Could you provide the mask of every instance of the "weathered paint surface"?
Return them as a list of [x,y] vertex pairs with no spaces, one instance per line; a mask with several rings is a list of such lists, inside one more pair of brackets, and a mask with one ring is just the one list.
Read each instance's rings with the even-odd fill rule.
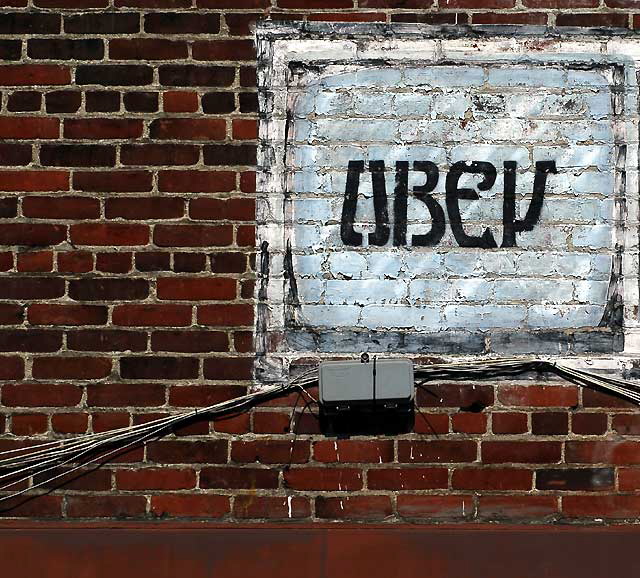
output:
[[270,263],[265,297],[270,309],[260,321],[270,335],[263,353],[278,352],[286,367],[288,352],[356,352],[364,349],[400,353],[536,353],[553,354],[614,353],[636,347],[628,338],[637,323],[637,202],[626,193],[637,188],[637,87],[634,48],[617,39],[570,41],[491,37],[474,41],[452,38],[435,29],[397,29],[384,41],[363,26],[311,30],[289,26],[264,28],[259,44],[261,104],[266,116],[261,126],[262,198],[258,206],[259,241],[269,243]]

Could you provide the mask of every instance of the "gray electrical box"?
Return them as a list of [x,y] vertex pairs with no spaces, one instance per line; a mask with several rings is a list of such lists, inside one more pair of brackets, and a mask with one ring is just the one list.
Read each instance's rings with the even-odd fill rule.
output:
[[379,406],[386,409],[412,404],[414,397],[413,363],[409,360],[399,359],[374,359],[367,362],[357,361],[335,361],[321,362],[319,370],[319,382],[320,402],[326,411],[341,411],[366,406]]

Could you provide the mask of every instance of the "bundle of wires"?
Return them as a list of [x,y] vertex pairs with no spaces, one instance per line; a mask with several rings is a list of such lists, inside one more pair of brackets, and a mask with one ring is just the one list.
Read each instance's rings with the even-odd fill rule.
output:
[[[68,478],[75,472],[98,466],[117,455],[162,437],[195,420],[201,419],[214,420],[244,412],[263,402],[295,392],[306,396],[310,403],[318,403],[305,389],[318,383],[318,372],[315,368],[301,374],[287,383],[266,387],[256,392],[217,404],[166,417],[135,426],[98,433],[46,442],[0,452],[0,510],[3,502],[48,486],[57,480]],[[422,387],[429,382],[440,380],[474,380],[513,376],[528,372],[550,373],[576,384],[612,394],[640,405],[640,385],[618,378],[606,376],[544,360],[512,358],[453,362],[415,366],[414,371],[417,386]]]

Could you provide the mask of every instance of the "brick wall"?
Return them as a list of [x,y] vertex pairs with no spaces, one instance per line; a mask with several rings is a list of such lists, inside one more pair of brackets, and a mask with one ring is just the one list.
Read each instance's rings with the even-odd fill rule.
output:
[[[255,57],[250,26],[255,18],[443,23],[499,23],[631,27],[640,24],[640,8],[634,0],[455,0],[436,2],[410,0],[330,0],[208,0],[92,0],[84,3],[71,0],[4,0],[0,20],[0,82],[3,102],[0,117],[0,324],[0,449],[10,449],[35,439],[94,432],[140,423],[172,411],[206,405],[241,395],[247,389],[252,365],[256,127]],[[48,494],[21,504],[2,516],[43,518],[196,517],[241,521],[258,519],[435,521],[508,520],[527,521],[637,518],[640,501],[639,419],[635,407],[570,385],[502,382],[485,384],[436,384],[431,395],[419,393],[415,433],[394,438],[324,439],[309,412],[293,421],[299,436],[294,444],[287,430],[295,396],[215,424],[201,421],[143,449],[136,449]]]

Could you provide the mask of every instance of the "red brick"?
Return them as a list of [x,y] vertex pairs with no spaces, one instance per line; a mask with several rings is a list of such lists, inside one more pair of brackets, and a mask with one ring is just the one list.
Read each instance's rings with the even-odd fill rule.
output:
[[2,401],[3,405],[14,407],[69,407],[78,405],[82,398],[82,388],[69,384],[45,384],[23,383],[21,384],[5,384],[2,389]]
[[523,0],[523,5],[530,8],[543,9],[584,8],[598,7],[600,0]]
[[247,394],[246,387],[235,385],[207,385],[205,386],[179,386],[170,388],[169,400],[169,404],[173,406],[184,407],[198,407],[207,406],[219,403]]
[[186,300],[223,300],[234,299],[236,295],[237,284],[234,279],[215,277],[165,277],[157,279],[157,294],[159,299]]
[[272,489],[278,487],[278,471],[275,469],[263,469],[247,467],[242,468],[236,467],[210,467],[201,469],[200,478],[200,487],[205,489],[214,488],[237,489]]
[[223,246],[231,244],[232,240],[232,227],[228,225],[211,226],[201,225],[157,225],[154,229],[154,243],[159,246],[168,247],[196,247]]
[[155,406],[164,405],[165,401],[165,386],[160,384],[144,383],[136,383],[132,384],[122,383],[89,385],[87,389],[87,405],[97,407],[126,407],[131,406],[138,407]]
[[501,385],[498,389],[498,398],[503,405],[517,406],[554,407],[570,407],[578,405],[578,388],[575,386],[531,386],[509,385]]
[[400,440],[398,443],[398,462],[420,463],[431,462],[435,463],[446,462],[471,462],[476,460],[477,456],[477,443],[473,441],[418,441]]
[[533,474],[531,470],[526,470],[510,468],[463,468],[453,470],[452,487],[459,490],[530,490],[532,486],[532,480]]
[[191,324],[191,317],[192,307],[188,305],[123,305],[114,307],[113,314],[113,325],[138,326],[186,326]]
[[433,407],[457,407],[461,408],[476,407],[480,408],[488,406],[492,404],[494,399],[493,387],[488,385],[483,385],[471,383],[454,383],[450,384],[427,384],[426,387],[429,393],[421,389],[417,389],[417,401],[420,406]]
[[269,433],[288,433],[289,429],[290,415],[285,412],[280,412],[270,411],[268,412],[254,412],[253,417],[253,431],[260,434]]
[[70,68],[64,66],[50,65],[34,65],[36,64],[23,65],[17,64],[0,66],[0,85],[9,86],[54,85],[63,85],[70,84],[71,80]]
[[89,172],[79,171],[75,171],[73,175],[73,188],[79,190],[93,192],[143,192],[150,191],[152,187],[152,173],[143,171],[93,171]]
[[236,9],[248,9],[265,8],[271,5],[271,0],[198,0],[196,5],[200,8],[221,9],[227,8]]
[[190,489],[195,487],[196,481],[196,475],[194,471],[189,469],[172,469],[164,468],[160,469],[152,468],[145,468],[136,470],[120,470],[116,472],[116,485],[119,489],[130,490],[163,490]]
[[50,171],[44,170],[40,171],[26,170],[18,171],[9,170],[5,171],[0,171],[0,189],[4,191],[27,192],[64,191],[69,189],[69,173],[66,171]]
[[375,441],[337,440],[335,441],[326,440],[315,442],[313,446],[314,450],[314,461],[330,463],[335,462],[347,463],[351,462],[360,463],[376,463],[390,462],[394,461],[394,445],[392,440]]
[[219,331],[157,331],[152,333],[151,338],[151,348],[154,351],[191,352],[223,352],[229,350],[229,341],[226,333]]
[[166,464],[216,463],[226,463],[227,459],[227,451],[228,445],[226,440],[198,441],[168,440],[160,440],[147,445],[147,461]]
[[32,374],[35,379],[97,379],[107,377],[111,372],[112,363],[110,359],[90,357],[44,357],[42,358],[34,358],[33,363]]
[[555,463],[561,460],[562,442],[544,442],[522,441],[513,442],[509,441],[483,441],[481,445],[481,456],[482,462],[486,464],[501,463]]
[[247,36],[251,34],[251,26],[263,15],[260,13],[227,13],[225,16],[225,20],[230,36]]
[[89,496],[67,496],[67,516],[75,518],[116,518],[141,517],[145,515],[146,509],[146,500],[144,496],[134,496],[112,495]]
[[493,12],[485,13],[473,13],[473,24],[507,24],[530,25],[546,25],[548,20],[548,14],[541,12],[507,13]]
[[257,518],[264,519],[306,518],[310,516],[311,510],[308,499],[303,497],[287,497],[244,495],[237,495],[234,500],[234,508],[233,512],[235,517],[245,519]]
[[612,8],[637,8],[637,4],[636,0],[605,0],[605,6]]
[[589,389],[583,389],[582,392],[583,406],[586,408],[616,408],[637,410],[637,405],[629,401],[624,400],[609,394]]
[[233,138],[237,140],[253,140],[258,138],[258,125],[257,120],[251,119],[233,119],[232,129],[233,133]]
[[12,423],[11,430],[13,434],[21,436],[29,436],[46,432],[48,427],[47,420],[47,416],[43,414],[14,414],[12,417]]
[[307,20],[312,21],[328,21],[333,22],[337,21],[352,22],[386,22],[386,14],[381,12],[368,12],[346,13],[335,13],[319,12],[321,13],[310,14],[307,16]]
[[107,224],[77,224],[70,227],[71,242],[78,245],[111,246],[120,246],[143,245],[147,244],[149,240],[149,227],[145,225]]
[[23,215],[27,217],[47,219],[96,219],[100,217],[100,201],[96,199],[84,197],[24,197],[22,205]]
[[17,270],[21,272],[50,272],[53,268],[53,251],[35,251],[37,252],[23,253],[19,253],[17,256]]
[[494,519],[506,518],[507,519],[515,518],[538,519],[556,514],[558,510],[557,498],[550,496],[480,496],[479,501],[478,512],[478,516]]
[[622,491],[633,491],[640,490],[640,469],[634,468],[618,468],[618,477],[619,489]]
[[234,332],[233,337],[235,350],[241,353],[254,352],[253,336],[252,332],[247,331],[241,332]]
[[236,241],[237,245],[243,247],[254,246],[256,241],[256,233],[255,226],[237,226]]
[[423,411],[417,411],[415,417],[414,432],[417,433],[433,435],[444,434],[449,432],[449,414],[438,414],[430,413],[428,414]]
[[184,202],[181,198],[169,197],[162,198],[154,197],[137,197],[135,198],[115,198],[107,199],[105,203],[105,216],[109,219],[120,218],[137,220],[168,219],[179,218],[183,216],[185,209]]
[[252,193],[256,192],[256,175],[255,171],[245,171],[240,174],[240,191],[247,193]]
[[188,56],[188,52],[187,43],[183,41],[173,41],[165,39],[151,38],[118,38],[109,41],[109,58],[112,60],[133,60],[137,61],[154,60],[172,60],[183,59]]
[[130,426],[130,416],[128,413],[120,412],[106,412],[104,413],[96,413],[92,414],[92,428],[94,432],[101,432],[123,428]]
[[142,120],[111,118],[86,118],[84,119],[65,119],[64,124],[64,137],[71,139],[88,139],[92,140],[109,139],[132,139],[142,137],[143,124]]
[[151,512],[155,515],[161,517],[220,518],[226,516],[230,511],[230,502],[229,497],[217,495],[188,495],[178,494],[170,495],[162,495],[152,496],[151,501]]
[[640,443],[636,442],[620,441],[566,441],[565,460],[568,463],[598,463],[622,465],[631,464],[640,464]]
[[24,378],[24,362],[22,358],[15,356],[10,357],[8,356],[0,356],[0,379],[7,380],[15,380]]
[[284,481],[285,487],[297,490],[340,491],[351,491],[363,489],[363,476],[361,470],[357,469],[339,468],[312,468],[307,467],[286,470],[284,474]]
[[448,486],[448,470],[445,468],[403,468],[369,469],[367,476],[368,489],[379,490],[409,490],[446,489]]
[[214,430],[219,433],[236,434],[243,434],[251,432],[250,421],[250,417],[249,413],[239,414],[240,415],[221,418],[214,422]]
[[480,434],[486,432],[487,420],[487,415],[483,413],[476,413],[464,412],[452,416],[452,432],[457,433]]
[[28,306],[28,320],[30,324],[37,325],[94,325],[105,324],[107,321],[107,308],[104,306],[82,305],[33,304]]
[[147,337],[146,333],[141,332],[114,330],[87,330],[83,331],[68,332],[67,337],[67,346],[69,350],[84,351],[142,351],[146,350],[147,342]]
[[62,413],[52,415],[52,430],[57,433],[86,433],[88,426],[88,416],[84,413]]
[[14,267],[14,261],[12,252],[0,252],[0,271],[8,271]]
[[191,200],[189,206],[189,214],[192,219],[221,220],[246,221],[255,221],[255,201],[252,199],[224,199],[200,198]]
[[159,139],[180,140],[201,140],[205,141],[218,140],[224,140],[226,137],[226,123],[224,119],[182,118],[169,118],[165,119],[158,119],[151,122],[150,127],[150,134],[151,138]]
[[378,496],[368,495],[366,496],[356,496],[334,497],[317,496],[316,501],[316,516],[320,518],[331,519],[381,520],[392,515],[392,508],[389,496]]
[[25,500],[23,495],[3,502],[2,510],[0,510],[0,517],[50,518],[57,518],[61,517],[62,500],[61,496],[44,495],[32,500]]
[[353,0],[278,0],[278,8],[293,9],[330,9],[353,8],[354,4]]
[[[600,435],[605,433],[607,429],[607,414],[591,413],[576,413],[572,415],[572,432],[576,434],[585,435]],[[616,419],[614,416],[614,424]]]
[[440,2],[444,2],[444,7],[448,9],[475,9],[479,8],[486,9],[498,9],[511,8],[515,6],[515,0],[440,0]]
[[[640,435],[640,416],[633,414],[622,414],[618,415],[614,415],[612,422],[612,429],[622,435]],[[606,417],[604,414],[595,414],[598,415],[602,415]]]
[[525,433],[528,431],[527,416],[525,413],[492,413],[492,432],[495,434],[514,434]]
[[631,518],[636,519],[640,508],[640,496],[618,496],[614,495],[608,496],[578,495],[566,496],[562,498],[562,511],[565,516],[573,518],[611,518],[616,519]]
[[0,138],[13,139],[52,139],[59,138],[59,127],[60,123],[59,119],[49,118],[19,116],[21,117],[12,116],[6,117],[0,115]]
[[226,358],[208,358],[204,360],[204,364],[203,371],[205,379],[216,380],[246,380],[252,378],[253,359],[249,358]]
[[166,112],[197,112],[199,101],[197,92],[177,91],[168,91],[163,94],[163,107]]
[[61,225],[18,223],[4,223],[0,229],[0,245],[20,245],[37,246],[56,245],[66,241],[66,226]]
[[247,326],[252,325],[254,320],[253,315],[254,313],[252,305],[238,304],[232,304],[228,305],[208,305],[198,306],[198,310],[197,315],[199,324],[215,326]]
[[199,158],[199,147],[192,145],[168,144],[142,144],[140,145],[123,145],[121,148],[121,162],[125,165],[192,165],[197,163]]
[[249,463],[256,462],[266,464],[276,464],[305,463],[309,461],[310,453],[310,445],[308,441],[298,440],[294,441],[290,440],[258,440],[256,441],[233,441],[231,448],[231,461],[239,463]]
[[119,252],[115,253],[96,253],[96,268],[98,271],[114,273],[126,273],[130,271],[132,267],[132,253],[128,252]]
[[398,514],[403,517],[410,518],[449,519],[457,519],[468,517],[473,514],[474,507],[472,496],[457,496],[453,495],[443,496],[421,495],[399,495],[397,501]]
[[159,182],[158,186],[160,191],[171,192],[196,192],[201,193],[224,192],[228,192],[235,189],[235,173],[223,171],[206,171],[195,170],[191,171],[159,171]]
[[7,351],[11,352],[15,351],[26,352],[54,352],[60,349],[62,342],[62,332],[58,331],[49,331],[33,329],[27,330],[0,330],[0,351]]
[[166,357],[154,356],[152,357],[122,357],[120,360],[120,369],[121,377],[128,379],[152,379],[169,380],[194,379],[198,376],[199,370],[199,360],[195,358],[185,357]]
[[204,41],[194,42],[192,50],[194,60],[208,60],[212,61],[239,60],[255,60],[256,54],[254,44],[251,40],[217,40],[213,41]]

